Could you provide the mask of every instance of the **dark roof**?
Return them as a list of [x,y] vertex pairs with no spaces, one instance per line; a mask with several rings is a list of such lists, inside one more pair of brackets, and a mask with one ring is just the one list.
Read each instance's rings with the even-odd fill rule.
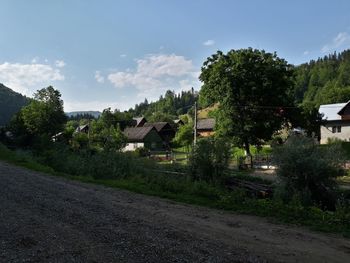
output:
[[[172,128],[168,122],[156,122],[154,123],[146,123],[145,122],[144,127],[155,127],[155,128],[158,132],[162,130],[164,128],[168,129],[172,129]],[[169,127],[167,127],[166,128],[167,124]]]
[[135,127],[136,126],[137,126],[144,120],[145,121],[147,120],[143,117],[136,117],[132,119],[136,121]]
[[182,124],[183,126],[184,122],[180,119],[178,119],[174,120],[174,123],[177,124]]
[[197,122],[197,130],[213,130],[215,126],[215,119],[211,118],[206,118],[208,119],[199,119]]
[[350,101],[349,101],[346,103],[345,104],[338,113],[340,115],[344,115],[344,113],[346,109],[350,103]]
[[83,125],[81,125],[76,128],[75,132],[79,132],[89,129],[89,125],[87,124]]
[[128,139],[128,141],[143,141],[144,139],[150,131],[154,129],[155,128],[153,126],[149,127],[142,126],[144,127],[130,127],[125,129],[124,132],[123,132]]

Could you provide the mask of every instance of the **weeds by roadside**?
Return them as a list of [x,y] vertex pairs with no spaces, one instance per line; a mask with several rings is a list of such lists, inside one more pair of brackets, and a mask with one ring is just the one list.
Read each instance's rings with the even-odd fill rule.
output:
[[[324,211],[315,207],[304,207],[299,200],[295,199],[288,203],[284,203],[280,200],[270,199],[257,199],[247,196],[244,191],[239,190],[235,191],[229,191],[218,184],[212,184],[202,181],[193,181],[188,176],[182,175],[169,175],[140,169],[142,165],[152,165],[144,163],[145,159],[138,159],[139,163],[142,164],[138,170],[131,169],[134,173],[126,176],[106,177],[97,177],[90,174],[79,174],[77,169],[74,174],[59,170],[49,166],[41,164],[39,160],[29,152],[19,151],[13,151],[0,144],[0,159],[34,170],[60,176],[87,183],[91,183],[124,189],[139,193],[167,198],[175,201],[221,209],[247,214],[268,217],[274,221],[308,226],[312,229],[327,232],[333,232],[340,233],[347,237],[350,237],[350,210],[346,203],[339,203],[335,211]],[[110,170],[116,172],[119,170]]]

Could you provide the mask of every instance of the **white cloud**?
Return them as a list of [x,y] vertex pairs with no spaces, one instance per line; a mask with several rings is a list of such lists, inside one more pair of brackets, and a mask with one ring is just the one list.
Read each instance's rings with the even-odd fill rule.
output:
[[123,58],[127,57],[127,55],[125,54],[121,54],[120,57]]
[[104,83],[105,79],[104,76],[101,75],[100,71],[96,71],[95,73],[95,77],[96,81],[100,83]]
[[56,67],[62,68],[67,64],[62,60],[56,60],[55,63]]
[[113,110],[118,109],[122,111],[127,110],[131,107],[140,102],[137,98],[130,100],[128,97],[128,100],[118,101],[119,102],[113,101],[102,101],[98,100],[90,101],[82,102],[84,101],[77,101],[66,99],[64,101],[64,111],[66,112],[79,111],[98,111],[102,112],[105,109],[110,108]]
[[207,46],[211,46],[215,44],[215,41],[213,40],[208,40],[202,43],[204,44],[202,45]]
[[135,87],[138,91],[138,97],[141,98],[155,99],[169,89],[172,90],[180,90],[187,83],[193,83],[193,87],[200,85],[196,78],[197,74],[191,60],[186,59],[185,57],[172,54],[157,54],[155,55],[149,55],[144,58],[136,60],[137,65],[135,70],[126,70],[112,73],[108,75],[108,79],[116,88]]
[[31,61],[32,64],[34,64],[38,63],[38,59],[40,59],[38,57],[34,57]]
[[334,51],[335,49],[343,47],[343,48],[348,47],[350,46],[350,35],[346,32],[339,32],[337,36],[333,38],[332,42],[323,46],[321,50],[324,53],[331,52],[329,51]]
[[12,89],[28,96],[31,96],[34,91],[45,86],[52,85],[52,81],[62,81],[65,77],[61,73],[59,69],[56,69],[50,65],[46,64],[40,64],[36,63],[30,64],[12,63],[6,62],[0,65],[0,82]]
[[303,52],[303,56],[304,54],[305,56],[309,54],[309,51],[307,50]]

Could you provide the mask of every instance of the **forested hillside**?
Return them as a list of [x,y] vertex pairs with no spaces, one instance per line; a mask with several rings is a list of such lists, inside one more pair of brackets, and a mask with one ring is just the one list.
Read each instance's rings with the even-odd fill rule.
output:
[[28,98],[18,93],[17,93],[0,83],[0,126],[2,126],[8,123],[8,122],[16,112],[18,112],[21,108],[27,104],[28,104],[29,100]]
[[183,91],[177,95],[175,92],[168,90],[164,96],[160,96],[159,100],[154,102],[149,103],[146,98],[144,102],[136,104],[134,109],[130,109],[129,112],[134,116],[144,116],[150,121],[164,121],[176,118],[177,116],[188,113],[194,106],[195,101],[197,101],[198,97],[198,93],[193,90],[188,91]]
[[322,104],[345,102],[350,100],[350,50],[345,50],[345,51],[328,55],[315,61],[314,60],[296,67],[296,82],[295,91],[296,101],[299,103],[310,103],[317,107]]

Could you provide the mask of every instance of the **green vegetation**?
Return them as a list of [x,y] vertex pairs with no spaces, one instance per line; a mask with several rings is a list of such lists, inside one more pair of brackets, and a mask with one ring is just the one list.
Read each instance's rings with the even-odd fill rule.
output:
[[18,112],[21,108],[29,103],[29,99],[22,95],[13,91],[2,84],[0,82],[0,127],[6,125],[10,121],[14,114]]
[[[0,132],[2,142],[17,150],[11,151],[0,143],[0,158],[28,168],[81,181],[126,189],[140,193],[154,195],[178,201],[250,214],[270,217],[278,221],[306,225],[319,230],[337,232],[350,236],[350,191],[341,191],[336,187],[337,177],[343,175],[342,158],[350,155],[350,144],[337,142],[324,146],[316,146],[312,140],[301,137],[291,138],[282,146],[276,131],[300,123],[310,132],[318,129],[320,119],[316,106],[325,98],[340,99],[336,95],[341,88],[342,99],[347,94],[347,63],[350,51],[312,63],[308,66],[293,67],[273,54],[251,49],[244,49],[224,54],[220,51],[205,62],[200,77],[204,84],[201,93],[201,104],[214,104],[213,111],[203,110],[204,114],[216,117],[218,129],[215,138],[201,139],[192,147],[192,106],[199,96],[193,90],[179,94],[169,91],[157,101],[150,103],[146,100],[128,111],[105,109],[99,118],[83,115],[67,120],[63,112],[63,103],[60,92],[51,87],[37,91],[32,101],[15,115],[8,128],[13,136]],[[180,165],[169,162],[157,163],[147,158],[149,153],[146,147],[130,154],[121,152],[127,141],[122,131],[125,127],[134,125],[133,117],[145,115],[148,121],[171,121],[180,116],[186,125],[181,126],[173,142],[176,147],[183,147],[177,157],[183,161]],[[227,169],[232,158],[241,160],[246,154],[251,155],[274,154],[278,169],[279,180],[273,184],[258,178],[251,178],[248,172]],[[247,181],[268,184],[274,188],[274,198],[260,199],[249,196],[244,189],[230,191],[224,187],[228,176]],[[328,75],[329,65],[333,65],[334,74]],[[294,89],[293,76],[297,77]],[[340,149],[344,149],[346,154],[340,154]],[[335,89],[332,93],[324,90]],[[265,146],[270,141],[272,146]],[[187,156],[191,147],[187,164]]]
[[[110,169],[105,166],[100,166],[99,177],[85,174],[81,174],[73,175],[60,172],[46,165],[41,164],[43,159],[36,157],[29,152],[15,151],[10,151],[0,143],[0,159],[35,170],[65,177],[83,182],[99,184],[107,186],[125,189],[139,193],[167,198],[176,201],[205,206],[213,208],[229,210],[235,212],[268,217],[275,221],[308,226],[312,229],[321,231],[342,233],[345,236],[350,237],[350,217],[349,208],[344,204],[339,204],[334,212],[328,211],[324,211],[315,207],[305,207],[296,199],[288,203],[273,199],[257,199],[249,197],[242,191],[229,191],[217,184],[210,184],[204,181],[194,181],[186,176],[167,174],[160,171],[153,171],[144,165],[136,167],[132,166],[128,174],[115,172],[113,177]],[[77,166],[80,161],[75,159]],[[166,170],[170,169],[171,165],[169,165]],[[130,160],[135,157],[129,156]],[[108,159],[103,161],[109,163]],[[62,152],[61,156],[67,153]],[[242,176],[240,172],[238,176]]]
[[194,104],[198,99],[198,95],[193,89],[190,91],[183,91],[177,95],[175,92],[168,90],[165,94],[163,98],[161,95],[158,101],[149,103],[146,98],[144,103],[136,104],[134,109],[130,109],[128,112],[133,114],[135,116],[145,116],[149,122],[164,121],[171,122],[178,117],[177,116],[189,113],[193,110]]
[[208,58],[203,65],[200,79],[203,83],[200,95],[206,100],[208,104],[219,102],[217,120],[218,134],[232,138],[236,146],[243,147],[248,155],[250,155],[250,145],[254,145],[258,146],[271,139],[272,135],[282,127],[289,119],[289,113],[285,107],[293,106],[292,87],[293,89],[293,68],[285,60],[280,58],[275,54],[268,53],[259,50],[248,48],[250,49],[232,50],[225,54],[220,51]]
[[281,181],[279,185],[277,193],[282,200],[286,201],[290,201],[294,198],[298,198],[303,206],[315,205],[329,209],[334,209],[337,201],[336,193],[337,189],[336,178],[345,174],[342,166],[344,162],[344,157],[339,144],[330,145],[326,148],[319,147],[312,138],[296,137],[291,136],[284,145],[276,148],[274,153],[274,157],[277,167],[277,175]]

